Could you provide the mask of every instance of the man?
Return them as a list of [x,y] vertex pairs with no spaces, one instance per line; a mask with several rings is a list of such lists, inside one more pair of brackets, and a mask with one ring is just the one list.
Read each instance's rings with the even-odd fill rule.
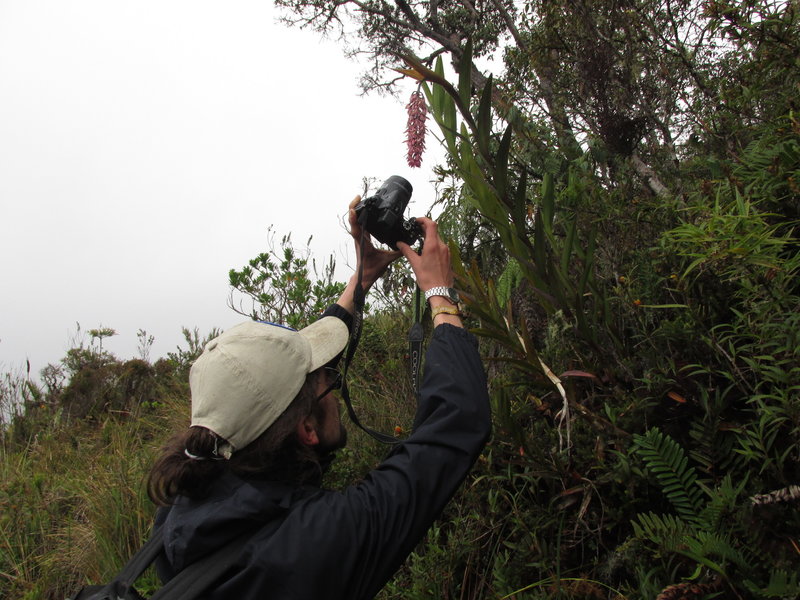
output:
[[372,599],[418,543],[467,474],[489,437],[491,426],[486,381],[474,338],[464,329],[456,306],[448,295],[454,281],[449,252],[431,219],[418,218],[425,240],[421,256],[401,242],[396,253],[375,248],[368,240],[360,254],[361,230],[355,216],[356,198],[350,206],[350,225],[366,292],[394,260],[405,255],[432,308],[434,331],[429,346],[412,434],[393,448],[385,460],[358,484],[337,492],[320,489],[321,476],[333,453],[347,441],[334,391],[342,382],[333,366],[347,344],[357,277],[352,277],[338,302],[327,310],[320,320],[298,332],[275,324],[247,322],[230,329],[208,344],[191,371],[192,426],[172,440],[151,471],[149,495],[161,506],[156,523],[162,523],[167,558],[158,566],[161,577],[168,580],[183,568],[245,532],[252,532],[236,563],[205,596],[212,599]]

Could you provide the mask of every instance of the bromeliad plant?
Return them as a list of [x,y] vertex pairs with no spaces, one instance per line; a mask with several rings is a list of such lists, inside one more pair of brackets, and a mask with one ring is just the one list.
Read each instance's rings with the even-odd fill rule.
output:
[[[493,105],[496,93],[491,76],[480,92],[477,109],[472,109],[471,47],[468,43],[462,57],[458,90],[446,80],[441,58],[431,70],[414,56],[403,57],[409,68],[400,71],[420,81],[455,171],[464,182],[463,197],[480,215],[497,235],[509,259],[494,283],[476,263],[464,270],[460,256],[454,261],[469,309],[481,322],[478,333],[499,343],[508,353],[499,357],[536,383],[552,388],[563,402],[559,418],[569,424],[569,401],[560,377],[554,374],[538,354],[527,320],[512,309],[511,297],[522,284],[548,315],[560,314],[572,327],[583,356],[615,354],[621,346],[610,301],[596,273],[596,231],[590,224],[580,223],[578,213],[568,209],[585,202],[592,193],[583,183],[579,164],[570,168],[558,183],[550,172],[539,176],[540,182],[531,182],[538,175],[514,157],[515,139],[526,133],[524,117],[512,107],[505,106],[508,123],[500,137],[493,134]],[[570,375],[592,379],[595,375],[572,368]],[[594,424],[611,425],[603,419],[593,418]]]
[[[593,237],[587,239],[587,250],[582,249],[575,239],[575,221],[571,220],[560,226],[568,234],[563,244],[556,242],[554,225],[555,213],[555,190],[552,176],[544,175],[540,190],[531,189],[528,184],[529,173],[523,164],[513,164],[511,152],[515,123],[521,120],[519,116],[507,126],[498,144],[492,138],[492,99],[495,92],[490,77],[481,93],[477,116],[473,117],[470,107],[472,83],[470,77],[471,51],[468,45],[464,53],[458,91],[444,79],[442,61],[438,59],[436,69],[431,71],[414,57],[404,58],[411,67],[402,72],[435,85],[422,84],[434,117],[441,130],[448,154],[465,185],[465,198],[492,226],[499,236],[504,248],[517,263],[525,278],[532,282],[541,303],[550,310],[566,310],[578,320],[591,312],[581,299],[586,293],[596,291],[592,277]],[[578,181],[573,180],[565,193],[571,195],[580,194]],[[581,334],[591,341],[593,334],[587,327],[580,327]],[[577,268],[577,274],[570,271],[570,267]],[[462,118],[459,125],[456,110]]]

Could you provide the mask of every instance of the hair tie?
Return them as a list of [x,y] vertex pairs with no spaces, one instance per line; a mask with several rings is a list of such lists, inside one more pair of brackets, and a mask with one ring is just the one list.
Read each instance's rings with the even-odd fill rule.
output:
[[205,457],[199,456],[192,454],[189,450],[185,448],[184,453],[189,459],[198,461],[209,460]]
[[217,461],[226,460],[226,456],[218,456],[208,457],[200,456],[193,454],[187,449],[185,447],[184,454],[191,460],[200,461],[204,461],[208,460]]
[[[217,461],[226,460],[230,459],[233,451],[232,446],[213,432],[209,430],[213,439],[213,448],[211,452],[211,456],[202,456],[196,455],[189,451],[187,447],[184,447],[184,453],[190,460],[199,461],[204,461],[208,460]],[[220,448],[220,439],[223,443]]]

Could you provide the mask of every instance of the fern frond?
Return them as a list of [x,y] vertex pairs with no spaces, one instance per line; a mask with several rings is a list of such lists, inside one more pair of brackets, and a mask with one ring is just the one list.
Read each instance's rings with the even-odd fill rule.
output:
[[496,284],[497,300],[500,307],[505,306],[510,299],[513,292],[518,286],[523,279],[521,266],[517,260],[512,258],[508,262],[505,269],[498,279]]
[[657,479],[663,491],[679,515],[686,521],[697,524],[702,506],[702,490],[697,484],[697,477],[694,468],[688,466],[688,460],[682,447],[670,437],[665,435],[657,428],[652,428],[643,435],[634,436],[636,446],[635,450],[643,459],[648,469]]
[[[736,464],[744,462],[742,455],[734,451],[738,435],[737,432],[726,426],[726,421],[723,416],[730,405],[729,393],[734,386],[732,385],[727,388],[717,389],[712,396],[705,388],[700,390],[698,397],[698,403],[704,412],[702,418],[694,419],[689,423],[689,435],[692,441],[692,447],[689,451],[689,456],[698,466],[701,473],[705,473],[712,476],[734,470]],[[724,332],[719,334],[721,339],[725,336]]]
[[798,597],[800,594],[800,584],[798,581],[798,573],[788,573],[782,570],[773,570],[770,574],[769,582],[766,588],[760,589],[749,581],[745,583],[750,590],[762,597],[771,598],[787,598]]
[[718,528],[724,515],[733,510],[737,499],[743,490],[749,478],[745,475],[739,483],[734,487],[730,474],[727,474],[715,489],[708,489],[702,483],[698,482],[698,484],[707,495],[709,499],[699,516],[699,522],[702,523],[703,529],[714,531]]
[[748,562],[744,555],[736,548],[733,545],[728,537],[713,532],[705,531],[698,531],[692,536],[687,536],[684,540],[686,544],[686,551],[681,552],[689,556],[696,559],[700,557],[707,558],[712,557],[720,559],[722,564],[729,563],[733,563],[738,567],[744,569],[748,569]]
[[683,545],[684,537],[693,531],[692,527],[674,515],[659,515],[651,512],[638,514],[637,519],[631,522],[636,537],[643,540],[649,541],[657,545],[663,550],[669,552],[674,552]]

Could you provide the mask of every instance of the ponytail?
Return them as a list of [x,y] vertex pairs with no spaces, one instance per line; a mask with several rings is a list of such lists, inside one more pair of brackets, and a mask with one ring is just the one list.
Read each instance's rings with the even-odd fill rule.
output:
[[[191,427],[186,430],[173,436],[167,443],[161,456],[155,463],[149,476],[147,489],[149,497],[159,506],[169,505],[174,497],[181,495],[192,497],[202,497],[206,494],[211,483],[226,470],[223,460],[212,459],[213,448],[219,445],[221,439],[208,429],[201,427]],[[191,454],[199,458],[190,458]]]

